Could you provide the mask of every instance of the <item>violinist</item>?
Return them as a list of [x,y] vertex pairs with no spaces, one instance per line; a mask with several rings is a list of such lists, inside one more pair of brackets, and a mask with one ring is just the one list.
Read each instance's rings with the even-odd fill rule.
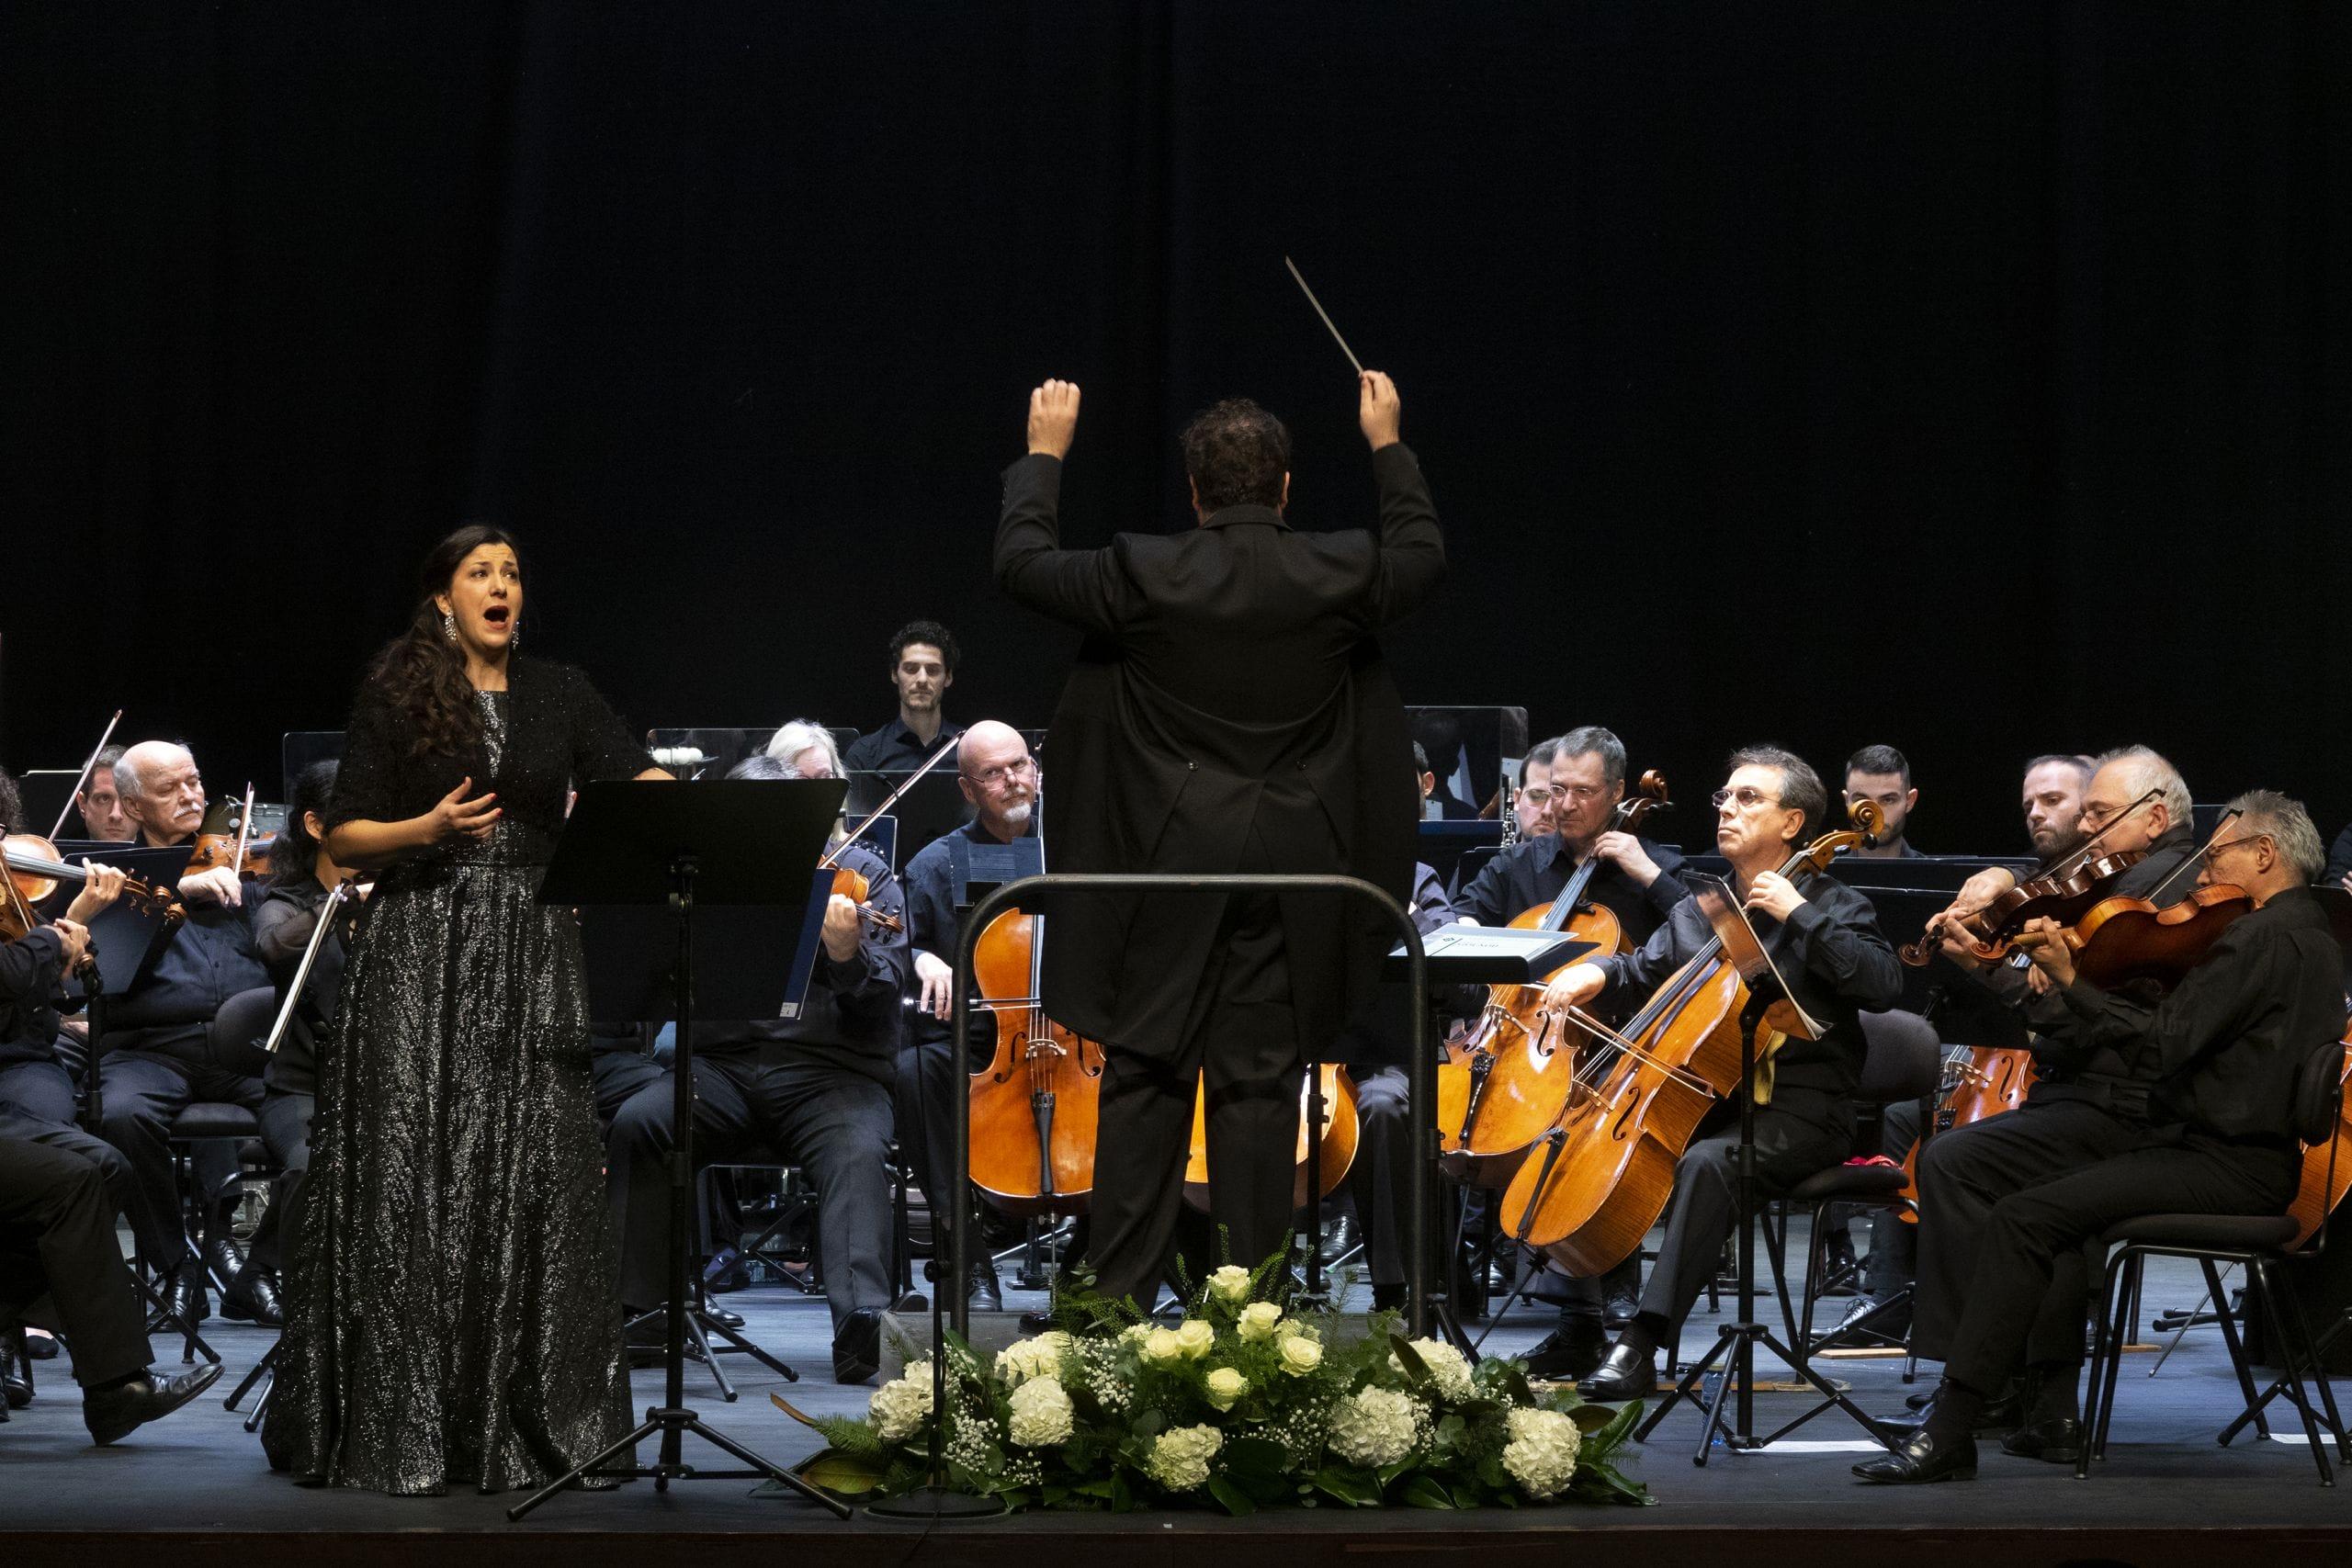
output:
[[889,681],[898,697],[898,714],[891,722],[852,741],[842,761],[851,772],[912,772],[947,741],[962,732],[944,717],[944,695],[954,681],[960,650],[951,631],[933,620],[915,620],[899,628],[891,639]]
[[[880,1314],[891,1304],[891,1210],[888,1165],[899,1072],[900,998],[909,971],[907,934],[865,919],[852,898],[835,894],[823,917],[820,952],[797,1018],[697,1027],[695,1066],[695,1147],[699,1157],[721,1164],[732,1153],[765,1144],[800,1166],[818,1193],[817,1232],[833,1332],[832,1359],[837,1382],[865,1382],[879,1370]],[[666,1294],[667,1157],[674,1143],[674,1083],[666,1070],[622,1103],[605,1137],[608,1196],[621,1248],[620,1295],[629,1317],[660,1305]],[[729,778],[840,778],[844,772],[830,731],[807,720],[783,726],[763,754],[737,764]],[[866,878],[869,906],[895,918],[903,915],[900,889],[880,856],[851,844],[836,862]]]
[[[959,903],[964,902],[958,844],[1004,844],[1034,834],[1039,780],[1036,763],[1020,732],[998,721],[981,720],[964,732],[956,751],[960,792],[974,810],[973,819],[924,847],[906,863],[904,878],[915,1006],[909,1040],[900,1054],[896,1096],[898,1122],[922,1186],[936,1213],[963,1184],[952,1168],[954,1095],[967,1091],[967,1073],[987,1062],[995,1034],[972,1042],[961,1070],[950,1044],[947,1020],[952,1009],[952,965],[960,940]],[[970,1304],[990,1311],[1002,1309],[1001,1284],[986,1255],[975,1258],[967,1289]]]
[[[1717,848],[1732,864],[1732,886],[1797,1005],[1824,1026],[1819,1039],[1787,1038],[1758,1068],[1764,1086],[1742,1085],[1739,1093],[1754,1095],[1757,1170],[1765,1193],[1778,1191],[1850,1156],[1856,1134],[1852,1100],[1865,1050],[1859,1012],[1892,1007],[1901,995],[1901,971],[1866,897],[1825,875],[1782,876],[1778,868],[1824,826],[1829,801],[1818,776],[1801,758],[1777,748],[1758,746],[1733,753],[1725,785],[1715,793]],[[1656,1391],[1656,1350],[1671,1340],[1714,1271],[1739,1214],[1738,1103],[1728,1096],[1712,1108],[1677,1168],[1657,1259],[1634,1316],[1593,1375],[1578,1385],[1587,1397],[1612,1402],[1642,1397]],[[1546,987],[1545,1007],[1556,1011],[1595,1001],[1604,1006],[1646,997],[1713,938],[1708,919],[1695,897],[1682,900],[1644,946],[1631,953],[1571,965]]]
[[[260,1073],[238,1053],[253,1043],[215,1040],[212,1024],[230,998],[270,984],[254,945],[252,920],[257,886],[225,865],[185,874],[177,888],[187,919],[158,932],[158,950],[131,990],[111,1001],[99,1070],[103,1105],[100,1134],[125,1155],[135,1189],[130,1214],[142,1260],[166,1280],[171,1309],[192,1323],[209,1315],[205,1264],[225,1280],[242,1275],[245,1259],[211,1203],[204,1207],[204,1260],[190,1253],[179,1210],[168,1128],[182,1110],[197,1101],[230,1103],[258,1111],[265,1093]],[[122,806],[145,846],[164,847],[190,842],[202,822],[207,798],[196,758],[182,745],[152,739],[129,747],[115,764],[114,778]],[[209,1139],[197,1143],[192,1162],[198,1191],[214,1194],[234,1176],[233,1142]],[[222,1299],[224,1315],[246,1321],[274,1317],[274,1307],[232,1289]]]
[[[1975,1472],[1973,1432],[2020,1370],[2039,1373],[2041,1391],[2027,1423],[2002,1443],[2012,1456],[2074,1461],[2083,1439],[2076,1402],[2086,1292],[2079,1269],[2085,1244],[2121,1219],[2150,1213],[2282,1214],[2295,1193],[2302,1157],[2293,1126],[2296,1081],[2315,1052],[2337,1053],[2346,1021],[2342,953],[2310,885],[2324,870],[2324,848],[2303,807],[2270,790],[2241,795],[2200,859],[2199,886],[2233,886],[2250,896],[2254,910],[2228,926],[2162,999],[2098,986],[2080,976],[2066,932],[2047,919],[2028,925],[2024,944],[2065,1011],[2069,1052],[2113,1051],[2145,1089],[2144,1110],[2098,1158],[2008,1183],[1985,1212],[1969,1255],[1965,1306],[1935,1348],[1945,1371],[1921,1427],[1899,1448],[1855,1471],[1867,1481],[1905,1483],[1966,1478]],[[1922,1169],[1922,1233],[1933,1234],[1942,1185]]]
[[[1533,834],[1508,847],[1487,863],[1455,901],[1456,914],[1468,922],[1498,927],[1557,897],[1577,867],[1589,859],[1600,863],[1587,890],[1589,900],[1615,914],[1630,948],[1641,947],[1689,892],[1679,877],[1683,857],[1676,848],[1610,828],[1613,812],[1625,796],[1626,750],[1621,740],[1604,727],[1586,726],[1532,749],[1523,768],[1519,809],[1533,813]],[[1562,1297],[1558,1327],[1527,1353],[1529,1370],[1538,1376],[1581,1377],[1594,1371],[1607,1348],[1606,1320],[1628,1318],[1641,1286],[1638,1251],[1600,1280],[1559,1278],[1555,1285]]]
[[[263,1140],[280,1173],[263,1227],[256,1234],[240,1285],[259,1299],[276,1301],[284,1245],[300,1235],[300,1195],[310,1167],[310,1133],[317,1097],[317,1049],[330,1032],[341,990],[349,937],[364,884],[355,884],[355,894],[336,911],[335,927],[322,942],[278,1047],[265,1070],[266,1096],[258,1116]],[[255,913],[255,942],[282,1004],[302,964],[332,891],[355,874],[336,863],[323,847],[324,820],[339,765],[322,761],[307,767],[295,780],[273,858],[273,874]]]
[[[2144,1125],[2148,1085],[2112,1041],[2082,1036],[2065,1005],[2044,983],[2030,985],[2007,964],[1989,969],[1975,961],[1960,940],[1948,934],[1941,952],[1964,972],[1976,976],[2023,1016],[2038,1074],[2018,1111],[1968,1124],[1927,1140],[1917,1163],[1920,1201],[1912,1347],[1924,1359],[1941,1359],[1952,1343],[1973,1282],[1978,1241],[1994,1204],[2011,1193],[2111,1156],[2131,1145]],[[2086,835],[2108,829],[2098,847],[2141,851],[2145,857],[2112,879],[2111,892],[2169,905],[2191,892],[2190,793],[2177,770],[2147,747],[2132,745],[2098,758],[2085,793],[2080,825]],[[2038,1365],[2070,1365],[2080,1356],[2080,1301],[2089,1288],[2081,1258],[2058,1264],[2077,1306],[2067,1322],[2052,1321],[2030,1359]],[[2053,1422],[2071,1407],[2072,1386],[2049,1385]],[[1989,1413],[1996,1422],[2013,1415],[2005,1401]]]
[[115,778],[115,770],[126,748],[109,745],[97,751],[85,784],[75,795],[73,801],[83,823],[85,839],[96,841],[129,842],[135,837],[136,827],[123,808]]

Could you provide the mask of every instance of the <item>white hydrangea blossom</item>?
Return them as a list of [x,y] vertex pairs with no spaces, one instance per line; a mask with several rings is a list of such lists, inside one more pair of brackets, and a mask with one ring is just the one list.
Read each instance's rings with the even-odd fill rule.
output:
[[1054,1447],[1069,1441],[1073,1432],[1073,1404],[1062,1384],[1055,1378],[1040,1376],[1020,1384],[1010,1395],[1009,1434],[1013,1444],[1028,1448]]
[[1034,1378],[1059,1378],[1063,1354],[1071,1347],[1071,1337],[1058,1328],[1011,1345],[998,1353],[994,1362],[998,1377],[1012,1389]]
[[[1461,1350],[1450,1343],[1431,1337],[1421,1337],[1409,1342],[1430,1376],[1430,1385],[1444,1401],[1456,1402],[1469,1398],[1473,1389],[1473,1370]],[[1401,1375],[1405,1369],[1400,1358],[1393,1353],[1389,1358],[1390,1367]]]
[[1210,1461],[1222,1446],[1223,1435],[1215,1428],[1204,1425],[1173,1429],[1159,1435],[1155,1441],[1147,1467],[1153,1480],[1170,1491],[1189,1491],[1204,1484],[1210,1474]]
[[933,1410],[933,1370],[930,1359],[910,1363],[900,1378],[881,1386],[869,1398],[868,1415],[879,1438],[886,1442],[900,1442],[915,1434]]
[[1329,1443],[1332,1451],[1350,1463],[1376,1469],[1398,1461],[1412,1451],[1419,1436],[1423,1411],[1419,1400],[1403,1392],[1367,1386],[1336,1405],[1330,1417]]
[[1524,1408],[1511,1410],[1508,1416],[1509,1441],[1500,1458],[1505,1468],[1529,1497],[1541,1499],[1554,1496],[1566,1487],[1575,1472],[1582,1432],[1569,1416],[1550,1410]]

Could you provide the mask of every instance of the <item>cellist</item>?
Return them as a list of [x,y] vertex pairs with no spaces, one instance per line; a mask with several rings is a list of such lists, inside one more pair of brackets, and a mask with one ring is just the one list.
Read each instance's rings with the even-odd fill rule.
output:
[[[2046,919],[2028,925],[2024,944],[2068,1014],[2078,1047],[2118,1050],[2147,1089],[2147,1111],[2114,1149],[2069,1171],[2013,1185],[1991,1208],[1970,1257],[1965,1307],[1941,1351],[1945,1372],[1921,1427],[1894,1450],[1855,1469],[1867,1481],[1905,1483],[1970,1478],[1976,1468],[1973,1433],[1997,1395],[2044,1344],[2067,1354],[2042,1369],[2044,1386],[2065,1396],[2047,1396],[2035,1419],[2002,1444],[2013,1456],[2073,1460],[2084,1438],[2073,1402],[2081,1353],[2085,1295],[2080,1278],[2061,1266],[2112,1224],[2143,1213],[2283,1214],[2295,1194],[2302,1155],[2293,1127],[2297,1079],[2316,1051],[2336,1055],[2344,1029],[2343,954],[2310,885],[2324,869],[2325,849],[2303,806],[2273,791],[2242,794],[2202,857],[2199,885],[2244,889],[2256,908],[2230,926],[2159,1002],[2080,978],[2065,935]],[[1938,1185],[1923,1179],[1922,1234],[1938,1224]],[[2028,1120],[2022,1112],[1977,1126]]]
[[[1557,897],[1580,864],[1599,862],[1587,889],[1588,900],[1615,914],[1630,948],[1645,943],[1689,892],[1679,876],[1683,856],[1673,847],[1609,827],[1615,810],[1625,795],[1626,750],[1618,737],[1600,726],[1584,726],[1532,748],[1525,761],[1521,808],[1539,810],[1540,829],[1505,849],[1484,866],[1455,903],[1459,917],[1476,924],[1499,926]],[[1595,1370],[1607,1348],[1605,1321],[1622,1326],[1641,1287],[1638,1252],[1600,1280],[1559,1277],[1560,1321],[1555,1330],[1526,1353],[1529,1372],[1543,1377],[1582,1377]]]
[[[1717,848],[1731,862],[1733,888],[1799,1008],[1823,1026],[1818,1040],[1787,1039],[1759,1065],[1759,1084],[1741,1087],[1756,1100],[1757,1172],[1768,1194],[1848,1158],[1856,1140],[1852,1100],[1865,1049],[1858,1013],[1893,1006],[1902,992],[1901,970],[1866,897],[1822,874],[1791,880],[1777,869],[1826,823],[1829,800],[1818,776],[1800,757],[1778,748],[1756,745],[1732,754],[1725,785],[1714,793]],[[1738,1220],[1738,1102],[1728,1096],[1710,1111],[1677,1168],[1657,1259],[1633,1319],[1580,1391],[1588,1397],[1614,1403],[1656,1392],[1656,1350],[1671,1340],[1716,1268],[1722,1247]],[[1555,1010],[1648,995],[1713,940],[1713,931],[1696,898],[1684,898],[1648,942],[1633,953],[1569,966],[1546,987],[1545,1007]]]
[[[967,1092],[969,1072],[985,1063],[996,1032],[959,1067],[949,1042],[953,964],[961,935],[958,911],[964,879],[959,874],[957,839],[968,845],[1006,844],[1035,834],[1040,774],[1021,732],[997,720],[980,720],[963,732],[956,748],[959,791],[973,809],[972,820],[941,836],[905,862],[904,875],[914,1011],[900,1051],[895,1100],[902,1145],[910,1151],[918,1180],[937,1213],[963,1183],[952,1169],[954,1096]],[[991,1262],[983,1251],[973,1262],[967,1300],[977,1309],[1001,1310],[1001,1288]]]

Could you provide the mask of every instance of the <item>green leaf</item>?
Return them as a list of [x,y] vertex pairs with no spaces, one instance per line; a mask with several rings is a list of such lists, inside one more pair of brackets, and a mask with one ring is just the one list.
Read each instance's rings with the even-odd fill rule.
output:
[[1516,1405],[1532,1406],[1538,1403],[1521,1365],[1515,1361],[1506,1362],[1503,1381],[1506,1391]]
[[1380,1501],[1380,1487],[1375,1477],[1365,1472],[1346,1466],[1328,1466],[1317,1472],[1314,1482],[1319,1491],[1338,1501],[1355,1507],[1376,1506]]
[[1286,1466],[1287,1453],[1280,1443],[1264,1438],[1246,1437],[1227,1442],[1220,1457],[1227,1472],[1247,1480],[1268,1478],[1280,1479]]
[[1582,1433],[1589,1436],[1605,1429],[1620,1418],[1620,1410],[1598,1404],[1581,1404],[1566,1413]]
[[1238,1517],[1255,1513],[1257,1502],[1248,1492],[1224,1475],[1212,1475],[1206,1484],[1208,1492],[1229,1515]]
[[1567,1489],[1567,1495],[1590,1502],[1611,1502],[1642,1506],[1654,1506],[1656,1502],[1645,1484],[1628,1480],[1612,1465],[1605,1463],[1580,1464]]
[[1393,1331],[1387,1337],[1392,1351],[1396,1355],[1408,1380],[1417,1387],[1426,1386],[1430,1382],[1431,1375],[1424,1359],[1405,1337]]
[[1457,1506],[1456,1501],[1442,1483],[1426,1472],[1414,1475],[1402,1490],[1399,1497],[1407,1505],[1421,1508],[1453,1509]]
[[1618,1409],[1611,1420],[1597,1431],[1585,1438],[1579,1450],[1586,1462],[1596,1463],[1604,1461],[1628,1439],[1642,1416],[1644,1405],[1639,1400],[1629,1403]]
[[812,1484],[844,1497],[859,1495],[876,1489],[883,1481],[888,1467],[876,1462],[869,1457],[844,1453],[839,1450],[826,1449],[796,1465],[796,1473]]

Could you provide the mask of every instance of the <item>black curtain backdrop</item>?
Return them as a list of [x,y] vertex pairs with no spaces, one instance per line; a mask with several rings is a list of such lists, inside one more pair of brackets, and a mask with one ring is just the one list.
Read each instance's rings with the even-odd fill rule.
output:
[[1055,374],[1086,388],[1065,503],[1070,542],[1188,522],[1173,435],[1191,410],[1250,393],[1293,423],[1298,525],[1364,525],[1373,499],[1348,370],[1281,267],[1294,254],[1367,362],[1392,371],[1448,529],[1454,570],[1442,600],[1390,639],[1412,701],[1524,704],[1538,732],[1602,721],[1695,803],[1732,745],[1773,738],[1835,769],[1859,745],[1892,741],[1915,759],[1925,848],[2018,850],[2017,766],[2027,754],[2144,740],[2170,753],[2205,800],[2264,784],[2306,795],[2329,831],[2352,812],[2340,761],[2352,196],[2352,8],[2328,4],[1069,4],[264,6],[117,0],[0,12],[6,579],[0,762],[73,766],[119,705],[128,738],[187,737],[217,789],[274,777],[280,730],[339,727],[364,658],[403,621],[423,549],[460,519],[505,522],[528,546],[528,647],[581,663],[636,725],[880,722],[887,636],[915,615],[947,620],[967,649],[950,712],[1043,723],[1073,640],[996,596],[986,570],[1000,467],[1019,453],[1027,389]]

